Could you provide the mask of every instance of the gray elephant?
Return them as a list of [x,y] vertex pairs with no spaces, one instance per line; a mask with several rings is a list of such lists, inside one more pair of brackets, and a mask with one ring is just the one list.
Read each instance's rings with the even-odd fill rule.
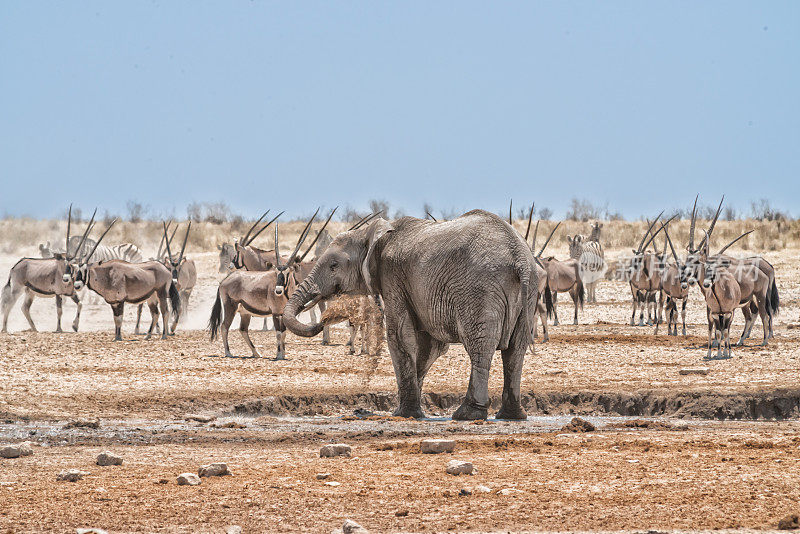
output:
[[406,217],[391,223],[381,218],[337,236],[289,300],[284,311],[284,323],[295,334],[307,337],[317,335],[323,326],[319,323],[309,325],[299,322],[297,315],[308,303],[341,294],[380,294],[384,300],[388,342],[399,390],[398,416],[422,418],[421,389],[426,374],[435,360],[447,351],[449,343],[462,342],[471,359],[471,372],[468,393],[452,418],[462,420],[486,419],[489,405],[488,384],[490,365],[496,349],[502,352],[504,383],[501,409],[495,416],[500,419],[523,419],[527,417],[521,404],[520,385],[524,356],[530,342],[531,311],[537,300],[538,284],[533,255],[521,236],[507,223],[492,213],[476,209],[450,221],[437,222]]

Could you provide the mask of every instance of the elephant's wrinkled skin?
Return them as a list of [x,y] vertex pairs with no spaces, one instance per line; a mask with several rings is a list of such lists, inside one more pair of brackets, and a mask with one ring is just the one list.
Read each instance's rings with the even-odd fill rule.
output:
[[526,414],[520,403],[520,383],[524,355],[530,342],[531,310],[537,299],[538,283],[532,252],[515,230],[494,214],[476,209],[452,221],[436,222],[406,217],[391,223],[378,218],[366,226],[338,235],[287,303],[284,313],[285,326],[298,335],[309,337],[319,334],[322,324],[305,325],[295,315],[311,300],[342,294],[380,294],[384,299],[388,342],[399,390],[400,405],[394,414],[406,417],[424,417],[421,407],[421,390],[425,375],[435,360],[447,350],[449,343],[461,342],[471,358],[471,372],[468,391],[462,404],[453,415],[453,419],[486,419],[489,405],[488,380],[491,361],[496,350],[502,350],[504,377],[502,406],[496,417],[506,419],[525,419]]

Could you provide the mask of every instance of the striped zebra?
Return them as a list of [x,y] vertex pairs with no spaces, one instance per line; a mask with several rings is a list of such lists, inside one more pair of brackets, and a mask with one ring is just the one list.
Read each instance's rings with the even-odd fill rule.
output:
[[570,258],[578,260],[580,267],[581,278],[587,290],[587,302],[591,303],[596,302],[595,287],[598,281],[604,278],[607,268],[604,258],[604,252],[600,240],[600,235],[603,224],[595,222],[592,226],[592,230],[591,234],[588,238],[584,235],[567,236],[569,244]]
[[[129,243],[124,243],[120,244],[107,246],[100,244],[94,251],[91,258],[92,262],[100,262],[112,260],[122,260],[131,263],[140,263],[144,260],[140,250],[136,245]],[[73,252],[80,252],[79,257],[87,254],[96,246],[96,241],[87,238],[80,251]],[[74,246],[70,241],[70,249]]]

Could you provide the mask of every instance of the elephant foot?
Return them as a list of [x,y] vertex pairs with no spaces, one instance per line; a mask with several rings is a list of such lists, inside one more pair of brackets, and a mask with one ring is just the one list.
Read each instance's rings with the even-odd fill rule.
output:
[[502,407],[500,411],[499,410],[495,416],[495,419],[504,420],[527,420],[527,413],[521,405],[517,405],[519,406]]
[[464,403],[455,411],[452,417],[453,420],[486,420],[488,416],[488,410],[485,408],[480,408]]
[[426,417],[420,406],[412,407],[408,407],[400,406],[393,412],[393,416],[398,417],[418,419],[425,419]]

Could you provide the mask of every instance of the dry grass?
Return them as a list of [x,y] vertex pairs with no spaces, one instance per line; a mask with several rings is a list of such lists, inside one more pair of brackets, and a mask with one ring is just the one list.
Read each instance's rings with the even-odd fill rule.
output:
[[[716,250],[748,230],[755,229],[754,233],[746,237],[734,247],[740,250],[760,252],[800,247],[800,221],[761,221],[746,219],[733,221],[718,221],[714,236]],[[8,218],[0,221],[0,253],[38,256],[38,244],[47,242],[63,244],[66,228],[66,220],[39,220],[24,218]],[[190,252],[206,252],[216,250],[217,245],[243,235],[252,222],[238,222],[217,224],[203,222],[194,223],[188,246]],[[145,256],[153,255],[161,237],[161,223],[153,221],[134,222],[118,222],[106,238],[106,243],[131,242],[143,249]],[[601,241],[607,250],[636,248],[648,224],[643,221],[605,221]],[[566,249],[566,235],[590,234],[590,224],[577,221],[563,221],[547,252],[562,254]],[[280,224],[281,250],[293,247],[304,225],[303,220]],[[671,222],[670,234],[677,249],[683,249],[688,238],[689,220]],[[254,241],[256,246],[269,249],[274,247],[274,232],[271,227]],[[540,247],[556,223],[552,221],[542,221],[536,243]],[[331,222],[330,231],[334,234],[346,230],[350,224],[345,222]],[[527,220],[516,220],[514,226],[524,234]],[[708,221],[698,221],[698,238],[702,238],[702,228],[708,227]],[[320,220],[313,226],[314,232],[323,225]],[[96,237],[101,232],[102,224],[92,233]],[[658,238],[659,248],[663,246],[663,238]]]

